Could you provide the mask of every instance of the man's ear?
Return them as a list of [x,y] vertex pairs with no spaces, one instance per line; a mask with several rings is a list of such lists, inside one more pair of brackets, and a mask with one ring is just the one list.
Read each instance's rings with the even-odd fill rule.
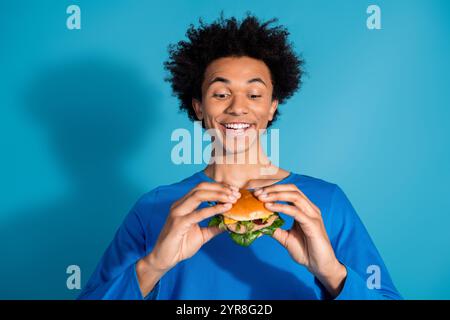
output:
[[278,106],[278,101],[277,99],[273,99],[271,103],[271,106],[269,110],[269,119],[267,120],[272,121],[273,119],[273,117]]
[[192,106],[197,117],[200,121],[203,120],[203,114],[201,104],[201,102],[194,98],[192,98]]

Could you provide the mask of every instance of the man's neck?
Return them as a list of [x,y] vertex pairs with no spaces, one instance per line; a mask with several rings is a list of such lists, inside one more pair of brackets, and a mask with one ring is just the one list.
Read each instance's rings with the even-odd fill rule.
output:
[[289,175],[289,172],[278,167],[272,164],[266,154],[260,150],[257,164],[249,163],[227,163],[224,161],[218,161],[217,157],[215,162],[210,164],[204,169],[204,173],[215,181],[237,186],[240,188],[248,188],[261,185],[267,185],[282,179]]

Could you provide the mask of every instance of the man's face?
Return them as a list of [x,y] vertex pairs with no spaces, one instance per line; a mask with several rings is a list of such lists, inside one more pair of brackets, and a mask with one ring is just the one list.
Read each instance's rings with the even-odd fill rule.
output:
[[206,68],[202,87],[202,102],[193,99],[193,106],[198,118],[203,119],[206,129],[214,129],[225,151],[232,154],[239,153],[247,150],[255,144],[260,129],[266,129],[268,122],[272,119],[278,104],[277,100],[272,100],[272,93],[273,89],[270,72],[267,66],[263,61],[247,57],[228,57],[215,60]]

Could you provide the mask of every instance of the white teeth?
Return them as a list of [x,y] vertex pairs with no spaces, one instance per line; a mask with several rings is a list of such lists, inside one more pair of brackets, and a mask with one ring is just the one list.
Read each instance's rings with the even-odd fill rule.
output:
[[250,124],[246,123],[228,123],[223,125],[228,129],[246,129],[250,127]]

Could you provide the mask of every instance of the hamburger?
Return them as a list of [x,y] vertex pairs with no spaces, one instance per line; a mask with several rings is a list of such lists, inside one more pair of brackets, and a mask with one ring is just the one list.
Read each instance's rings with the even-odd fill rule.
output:
[[242,246],[249,246],[256,239],[263,235],[268,235],[272,236],[275,230],[283,225],[284,221],[278,214],[267,209],[262,202],[257,199],[250,190],[244,189],[240,189],[241,197],[235,202],[230,210],[211,218],[208,225],[211,226],[218,226],[220,229],[228,231],[233,241]]

